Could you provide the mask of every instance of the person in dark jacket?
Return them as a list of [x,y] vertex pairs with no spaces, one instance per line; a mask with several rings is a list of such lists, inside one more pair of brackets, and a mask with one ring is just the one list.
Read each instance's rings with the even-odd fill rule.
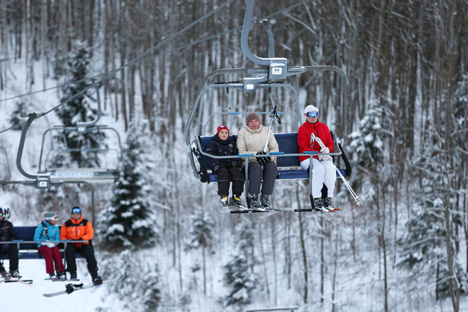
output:
[[[8,254],[10,271],[9,276],[17,278],[21,277],[20,276],[18,270],[18,249],[16,244],[12,243],[13,244],[0,244],[0,254]],[[0,242],[5,242],[15,240],[13,224],[5,219],[4,210],[0,207]],[[2,263],[0,263],[0,274],[3,278],[7,278],[8,275]]]
[[[39,242],[38,247],[38,252],[45,257],[46,271],[49,275],[50,279],[55,280],[65,280],[66,276],[64,270],[63,260],[59,249],[57,245],[60,238],[60,230],[57,225],[58,215],[52,212],[44,212],[44,219],[35,230],[34,241]],[[55,271],[54,268],[54,262],[55,264]]]
[[[232,205],[240,209],[245,209],[242,205],[240,198],[243,191],[244,181],[244,175],[242,169],[242,162],[240,158],[227,158],[225,159],[216,159],[212,166],[212,172],[217,174],[218,184],[218,193],[223,208]],[[220,156],[238,155],[238,151],[235,140],[229,136],[229,131],[228,127],[224,125],[220,125],[217,129],[217,133],[209,143],[205,151],[211,155]],[[232,180],[232,197],[229,203],[229,187]]]
[[94,230],[90,221],[82,217],[80,207],[72,207],[71,217],[68,221],[64,222],[60,230],[60,239],[62,240],[85,241],[82,243],[68,243],[65,252],[67,264],[67,271],[69,271],[71,275],[71,279],[77,279],[76,254],[78,252],[86,259],[88,266],[88,270],[91,275],[94,284],[102,284],[102,280],[98,273],[98,269],[93,247],[91,241],[93,237]]
[[[320,122],[318,118],[319,114],[318,108],[312,105],[308,105],[304,111],[306,121],[300,127],[298,131],[297,142],[298,140],[299,153],[306,151],[314,151],[321,154],[312,157],[312,164],[309,156],[299,156],[300,163],[302,170],[308,170],[311,166],[312,174],[312,195],[314,199],[314,203],[315,209],[327,212],[332,209],[331,204],[334,192],[336,179],[336,168],[333,163],[333,158],[329,155],[320,155],[323,154],[333,153],[333,147],[334,145],[331,134],[327,125]],[[324,199],[321,198],[321,192],[323,185],[327,186],[328,192],[328,196]]]

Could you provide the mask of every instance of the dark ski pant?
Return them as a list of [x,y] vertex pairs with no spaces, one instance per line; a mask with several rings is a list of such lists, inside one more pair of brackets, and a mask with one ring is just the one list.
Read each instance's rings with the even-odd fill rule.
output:
[[[8,254],[9,260],[9,268],[11,272],[13,271],[17,271],[18,269],[18,261],[19,263],[18,254],[18,249],[16,244],[3,244],[1,245],[0,246],[0,254]],[[5,269],[1,263],[0,265],[0,269]]]
[[93,278],[98,276],[97,273],[98,269],[97,266],[97,262],[94,255],[94,250],[91,244],[81,244],[81,246],[77,246],[74,244],[68,244],[66,248],[65,253],[67,265],[67,271],[75,275],[77,270],[76,265],[76,253],[80,254],[86,259],[87,263],[88,270]]
[[244,179],[244,174],[240,167],[231,168],[221,167],[217,173],[218,185],[218,195],[223,196],[229,196],[229,185],[232,180],[232,194],[239,196],[243,193]]
[[259,194],[260,190],[260,186],[263,178],[263,181],[261,194],[268,195],[272,195],[275,182],[277,174],[277,168],[276,163],[270,161],[262,167],[259,163],[255,162],[249,162],[249,178],[248,193],[253,194]]
[[49,273],[54,273],[54,264],[55,262],[55,267],[57,272],[64,272],[63,260],[60,252],[58,247],[56,246],[52,248],[50,248],[46,246],[41,246],[38,248],[38,252],[44,256],[46,265],[46,273],[51,274]]

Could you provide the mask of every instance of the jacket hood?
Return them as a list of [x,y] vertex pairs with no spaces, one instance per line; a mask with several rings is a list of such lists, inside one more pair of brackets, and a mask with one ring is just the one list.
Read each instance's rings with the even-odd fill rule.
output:
[[258,128],[255,130],[251,129],[248,125],[245,125],[244,128],[251,133],[257,133],[261,132],[262,128],[263,130],[263,126],[261,123]]

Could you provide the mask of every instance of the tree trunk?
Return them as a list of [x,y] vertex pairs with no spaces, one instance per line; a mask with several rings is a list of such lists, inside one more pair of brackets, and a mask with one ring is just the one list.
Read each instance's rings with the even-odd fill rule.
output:
[[206,274],[206,250],[205,246],[202,245],[202,258],[203,264],[202,262],[203,268],[203,288],[204,294],[206,297],[207,293],[207,289]]
[[267,258],[265,254],[263,243],[263,239],[262,230],[260,226],[259,226],[258,230],[258,234],[259,240],[260,250],[262,258],[263,269],[265,282],[265,286],[267,294],[267,298],[270,299],[270,294],[268,274],[268,263]]
[[[304,304],[308,304],[308,284],[309,286],[308,277],[308,265],[306,249],[305,244],[305,237],[303,225],[302,214],[303,213],[299,212],[299,235],[301,250],[304,269],[303,275],[304,279],[304,291],[303,298]],[[301,201],[298,190],[296,190],[296,195],[298,204],[298,208],[301,209]]]
[[324,300],[324,295],[325,297],[324,290],[324,283],[325,279],[324,274],[325,276],[325,259],[324,242],[324,238],[325,236],[323,216],[321,216],[320,219],[320,226],[321,230],[320,241],[320,255],[321,259],[320,264],[320,292],[321,296],[320,301],[323,306]]
[[278,295],[277,293],[278,283],[277,262],[276,250],[275,233],[275,223],[273,218],[271,221],[271,237],[272,255],[273,267],[274,273],[273,271],[275,285],[274,286],[274,294],[273,292],[275,306],[276,304],[277,306],[277,299]]

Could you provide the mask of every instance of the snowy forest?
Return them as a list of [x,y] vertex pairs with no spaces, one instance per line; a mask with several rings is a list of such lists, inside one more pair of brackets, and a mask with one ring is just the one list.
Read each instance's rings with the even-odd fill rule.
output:
[[[342,209],[341,213],[291,212],[232,215],[221,209],[216,183],[201,183],[193,176],[186,150],[184,134],[186,123],[205,76],[218,69],[257,67],[242,52],[240,39],[247,0],[72,0],[0,0],[0,151],[1,207],[10,207],[14,225],[38,225],[43,211],[56,211],[65,222],[72,206],[81,206],[95,227],[95,248],[102,279],[124,275],[124,279],[107,290],[120,302],[121,311],[256,311],[284,307],[284,311],[468,311],[468,0],[363,0],[256,0],[249,42],[254,55],[268,56],[268,37],[261,19],[269,18],[274,35],[276,56],[287,58],[289,66],[333,65],[344,70],[348,78],[345,115],[341,118],[339,104],[341,81],[335,74],[299,75],[287,81],[298,90],[301,109],[312,103],[320,109],[321,119],[340,135],[353,169],[348,180],[362,203],[358,207],[339,178],[333,204]],[[115,128],[121,139],[120,175],[115,183],[94,184],[92,193],[89,185],[78,183],[37,189],[18,181],[28,181],[17,167],[18,144],[30,112],[40,114],[28,129],[22,162],[25,172],[35,172],[48,167],[96,167],[117,166],[112,154],[101,157],[74,152],[47,157],[50,163],[40,164],[41,141],[46,130],[60,124],[69,127],[96,119],[98,100],[103,109],[102,124]],[[229,109],[246,112],[270,112],[268,93],[233,94],[228,104],[225,92],[208,92],[202,123],[208,122],[204,135],[214,135],[222,121],[236,134],[244,124],[226,119],[206,120],[211,114]],[[274,207],[302,207],[308,204],[308,180],[277,180],[272,199]],[[119,149],[114,133],[63,134],[72,148],[106,146],[106,150]],[[290,94],[273,92],[279,110],[294,110]],[[274,133],[297,132],[298,126],[285,118],[283,124],[273,126]],[[49,150],[61,145],[61,137],[49,133],[44,147]],[[225,81],[242,79],[230,76]]]

